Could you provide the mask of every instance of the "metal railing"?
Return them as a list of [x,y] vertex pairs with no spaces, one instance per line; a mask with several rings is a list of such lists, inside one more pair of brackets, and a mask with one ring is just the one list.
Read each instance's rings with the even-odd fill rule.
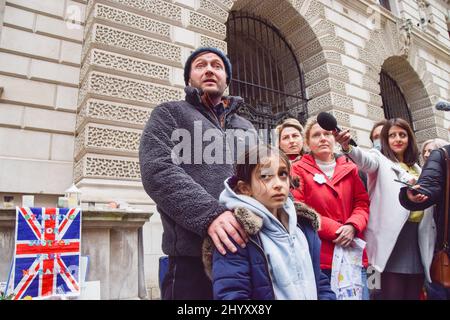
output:
[[386,119],[397,118],[401,118],[407,121],[411,126],[413,128],[411,113],[409,109],[403,94],[400,89],[395,80],[390,77],[386,72],[382,70],[380,74],[380,86],[383,105],[384,113]]
[[268,22],[257,16],[248,13],[235,11],[230,13],[227,23],[227,34],[228,54],[233,66],[233,73],[230,88],[230,94],[243,97],[246,103],[240,113],[252,122],[257,129],[273,129],[279,121],[287,117],[293,117],[304,123],[308,115],[303,72],[292,49],[278,30]]

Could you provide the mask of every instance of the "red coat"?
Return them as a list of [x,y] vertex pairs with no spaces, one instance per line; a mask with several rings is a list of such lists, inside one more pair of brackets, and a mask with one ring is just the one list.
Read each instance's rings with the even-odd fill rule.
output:
[[[321,184],[314,180],[314,176],[318,174],[326,177],[311,155],[304,155],[301,160],[295,163],[292,168],[292,176],[298,176],[299,180],[300,186],[292,191],[294,198],[298,201],[302,202],[315,209],[321,216],[321,227],[318,232],[322,241],[321,256],[321,269],[331,269],[333,256],[334,246],[333,240],[337,238],[335,233],[339,227],[345,224],[350,224],[355,227],[356,231],[355,237],[363,239],[369,216],[369,197],[358,174],[358,167],[344,156],[341,156],[336,159],[336,166],[332,179],[325,178],[325,182]],[[368,264],[366,252],[364,250],[363,259],[363,263],[366,268]]]

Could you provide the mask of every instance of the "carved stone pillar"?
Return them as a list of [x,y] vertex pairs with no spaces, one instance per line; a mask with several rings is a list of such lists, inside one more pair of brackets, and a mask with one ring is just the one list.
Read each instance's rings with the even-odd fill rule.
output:
[[170,36],[171,24],[181,25],[181,8],[163,1],[126,1],[122,0],[106,1],[91,0],[88,4],[80,80],[75,149],[74,180],[82,192],[82,202],[107,202],[115,200],[124,200],[134,205],[147,204],[151,201],[142,189],[138,159],[138,150],[141,133],[153,107],[164,101],[183,99],[183,95],[181,78],[182,56],[182,47],[171,42]]
[[123,200],[135,205],[147,205],[151,203],[141,185],[138,158],[138,151],[141,132],[153,108],[161,102],[184,99],[183,64],[190,52],[199,46],[212,45],[226,50],[225,37],[225,23],[231,3],[217,5],[207,0],[196,2],[175,1],[151,0],[89,0],[87,8],[85,33],[82,55],[82,66],[80,74],[80,86],[74,158],[74,180],[82,192],[82,202],[108,202],[114,200]]

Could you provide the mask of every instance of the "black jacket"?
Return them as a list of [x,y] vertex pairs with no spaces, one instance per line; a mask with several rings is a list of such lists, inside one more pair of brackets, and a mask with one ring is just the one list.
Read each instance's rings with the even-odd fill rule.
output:
[[[436,248],[441,248],[443,242],[444,224],[444,197],[446,182],[446,164],[443,151],[438,149],[433,151],[424,166],[421,174],[416,184],[419,184],[423,190],[423,193],[429,197],[429,199],[422,203],[415,203],[409,200],[406,193],[407,189],[406,187],[402,188],[399,194],[399,200],[403,207],[410,210],[423,210],[433,205],[437,205],[434,214],[437,230],[437,235]],[[450,145],[444,147],[450,155]]]
[[[157,205],[157,209],[161,216],[163,227],[162,249],[165,254],[175,256],[201,256],[201,245],[210,224],[217,216],[228,209],[223,205],[219,204],[218,198],[223,188],[223,181],[233,174],[233,160],[224,159],[229,151],[226,144],[222,142],[223,148],[215,148],[215,152],[211,152],[211,148],[206,148],[214,141],[226,141],[225,129],[242,129],[246,131],[254,130],[251,123],[235,113],[243,101],[241,97],[228,97],[229,103],[224,115],[224,128],[219,122],[213,112],[202,104],[199,91],[191,87],[185,87],[186,96],[185,101],[177,101],[162,103],[153,110],[144,130],[141,139],[139,151],[140,169],[144,189]],[[203,154],[214,154],[215,163],[207,163],[204,159]],[[213,137],[204,134],[208,129]],[[181,149],[182,144],[187,147]]]

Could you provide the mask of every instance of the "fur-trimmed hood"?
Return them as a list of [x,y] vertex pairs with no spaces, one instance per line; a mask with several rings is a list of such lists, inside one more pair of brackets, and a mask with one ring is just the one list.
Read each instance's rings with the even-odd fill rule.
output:
[[[238,222],[242,225],[245,231],[250,236],[255,236],[261,230],[263,223],[263,218],[254,213],[249,209],[242,207],[238,207],[232,212]],[[295,207],[298,219],[297,225],[305,220],[310,223],[314,230],[319,230],[321,222],[320,216],[316,211],[305,204],[300,202],[294,202],[294,207]],[[202,249],[202,258],[206,274],[211,280],[212,262],[212,257],[214,249],[214,245],[210,237],[204,238]]]
[[320,229],[321,223],[321,218],[319,214],[312,208],[301,202],[294,202],[294,206],[296,210],[297,216],[300,218],[304,218],[310,221],[310,224],[311,222],[313,228],[317,231]]

